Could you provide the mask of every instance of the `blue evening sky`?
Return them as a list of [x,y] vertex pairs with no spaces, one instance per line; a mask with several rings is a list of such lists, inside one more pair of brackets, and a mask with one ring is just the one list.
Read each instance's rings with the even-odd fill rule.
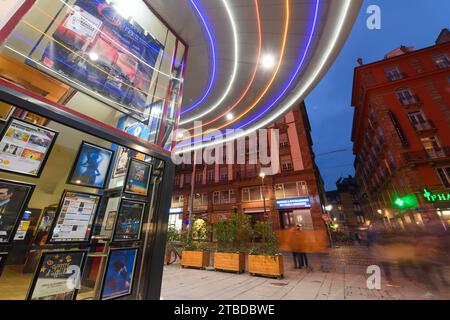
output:
[[[340,177],[354,174],[351,135],[353,112],[351,101],[353,71],[360,56],[366,64],[383,59],[386,53],[402,45],[413,46],[417,49],[433,45],[442,28],[450,28],[450,0],[365,0],[358,19],[350,36],[333,66],[320,83],[308,97],[306,103],[312,127],[312,133],[317,162],[324,180],[326,191],[336,189],[335,183]],[[365,13],[369,5],[377,5],[381,8],[382,20],[381,30],[369,30],[366,26],[366,22],[369,15]],[[332,151],[346,149],[345,151],[328,154]]]

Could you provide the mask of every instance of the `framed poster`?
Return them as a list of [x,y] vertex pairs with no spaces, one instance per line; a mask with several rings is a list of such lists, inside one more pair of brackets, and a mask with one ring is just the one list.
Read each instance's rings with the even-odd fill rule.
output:
[[47,241],[49,243],[78,243],[89,242],[92,234],[92,229],[97,213],[101,197],[95,194],[84,193],[68,191],[66,190],[63,194],[56,216]]
[[143,196],[147,196],[150,186],[150,182],[152,170],[152,165],[146,162],[134,159],[130,159],[124,185],[124,193]]
[[107,218],[105,222],[105,228],[104,226],[105,231],[112,231],[114,227],[114,223],[117,215],[117,211],[111,211],[107,212]]
[[2,274],[5,266],[6,265],[6,261],[8,254],[7,252],[0,252],[0,278]]
[[26,209],[29,201],[34,190],[35,186],[31,184],[0,179],[0,244],[7,244],[11,243],[21,217]]
[[142,227],[142,220],[143,220],[146,203],[145,202],[129,200],[130,199],[122,199],[121,204],[120,202],[119,210],[114,229],[113,237],[113,241],[139,241],[140,239]]
[[0,121],[8,121],[15,109],[16,108],[4,102],[0,101]]
[[6,171],[19,174],[36,177],[40,176],[56,139],[58,134],[57,132],[47,128],[25,122],[15,118],[11,118],[7,125],[4,129],[0,137],[0,170]]
[[126,147],[118,146],[118,149],[116,158],[112,177],[117,178],[125,176],[127,172],[128,167],[129,159],[134,158],[139,160],[143,160],[145,159],[145,155],[134,150],[125,148]]
[[27,296],[27,300],[75,300],[78,292],[77,287],[80,282],[85,260],[87,255],[87,251],[57,251],[53,252],[45,252],[42,254]]
[[100,297],[101,300],[108,300],[128,296],[132,294],[133,287],[133,283],[138,252],[138,248],[120,248],[118,249],[111,249],[108,255],[106,266],[106,270],[103,278]]
[[114,151],[83,141],[81,145],[73,167],[69,176],[68,183],[82,186],[102,189],[105,188],[109,175],[112,160],[114,156]]

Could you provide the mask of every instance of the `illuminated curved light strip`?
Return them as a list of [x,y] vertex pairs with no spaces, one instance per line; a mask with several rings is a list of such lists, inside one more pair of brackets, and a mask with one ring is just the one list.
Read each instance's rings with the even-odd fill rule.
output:
[[316,0],[315,10],[314,15],[312,26],[307,44],[305,50],[301,59],[295,71],[288,82],[285,87],[274,100],[253,118],[251,118],[239,126],[233,129],[240,129],[245,126],[255,121],[264,115],[273,108],[273,107],[285,94],[299,74],[309,52],[310,47],[313,39],[317,24],[318,17],[320,4],[320,0]]
[[[246,114],[256,107],[261,100],[267,93],[271,87],[277,76],[283,61],[287,41],[287,37],[289,29],[290,15],[290,0],[285,0],[286,10],[285,24],[283,35],[281,49],[279,58],[275,69],[270,80],[264,89],[260,94],[258,98],[254,101],[250,107],[249,107],[235,118],[216,128],[212,128],[207,131],[214,130],[219,130],[225,127],[231,123],[235,122],[241,118]],[[201,133],[190,136],[196,138]]]
[[[262,38],[261,19],[258,0],[254,0],[255,7],[257,19],[258,33],[258,48],[257,59],[254,71],[252,76],[246,88],[241,96],[232,106],[228,107],[226,111],[214,118],[207,122],[203,122],[201,126],[208,125],[220,119],[227,114],[236,108],[240,104],[247,94],[255,80],[259,67],[261,55],[262,47]],[[200,126],[195,126],[186,130],[190,131],[198,128]]]
[[287,112],[299,99],[303,98],[305,94],[316,81],[318,77],[325,67],[337,44],[342,30],[345,24],[346,19],[350,12],[351,5],[353,0],[341,0],[346,3],[342,7],[341,11],[337,13],[340,17],[337,27],[328,47],[320,60],[319,66],[315,70],[312,75],[305,79],[305,85],[299,90],[295,96],[282,106],[280,106],[278,112],[275,113],[262,122],[257,124],[250,128],[224,138],[220,140],[214,141],[207,143],[199,144],[186,148],[182,148],[179,150],[174,150],[177,154],[196,150],[209,147],[226,142],[231,141],[250,134],[255,131],[274,122],[277,118]]
[[[124,47],[106,34],[101,30],[97,30],[102,34],[119,48],[139,61],[143,64],[155,71],[171,79],[175,79],[176,80],[181,81],[184,79],[180,78],[177,78],[170,74],[165,73],[157,69],[144,61],[132,53],[126,48]],[[59,1],[66,6],[80,17],[82,20],[93,28],[96,29],[98,28],[91,22],[77,12],[72,6],[68,5],[65,1],[61,0]]]
[[213,39],[211,31],[209,26],[204,16],[195,1],[196,0],[190,0],[190,2],[200,18],[203,24],[208,36],[211,48],[212,62],[212,68],[210,80],[208,85],[202,97],[190,106],[182,110],[181,115],[194,109],[206,99],[209,94],[211,90],[216,77],[216,53],[215,42]]
[[239,50],[238,37],[236,25],[234,17],[227,0],[222,0],[223,3],[226,9],[227,14],[230,20],[232,28],[234,41],[234,60],[233,71],[227,88],[221,98],[212,106],[208,107],[206,111],[200,114],[186,120],[180,122],[180,126],[191,122],[203,117],[218,108],[223,102],[230,92],[235,81],[237,73],[238,65]]

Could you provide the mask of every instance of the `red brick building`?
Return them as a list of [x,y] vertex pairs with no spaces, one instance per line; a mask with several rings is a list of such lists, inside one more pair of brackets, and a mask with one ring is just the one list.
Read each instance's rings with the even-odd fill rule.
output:
[[441,32],[435,45],[419,50],[403,46],[387,54],[383,60],[364,65],[359,59],[360,66],[355,69],[352,102],[355,109],[352,136],[354,147],[356,176],[361,187],[360,193],[366,210],[373,217],[383,217],[386,223],[402,226],[406,223],[422,224],[431,219],[441,219],[447,223],[450,219],[450,184],[450,43],[449,31],[445,29]]
[[[182,227],[182,221],[186,222],[189,214],[189,199],[191,191],[191,181],[195,181],[193,206],[194,220],[203,220],[210,226],[212,231],[211,238],[214,239],[214,223],[220,219],[225,219],[230,215],[237,212],[251,216],[253,222],[271,217],[274,228],[278,232],[283,249],[291,249],[293,241],[307,251],[323,250],[328,246],[326,225],[322,219],[324,198],[323,182],[315,162],[310,133],[311,129],[304,103],[301,103],[269,128],[279,129],[279,151],[280,169],[278,173],[272,176],[267,175],[263,180],[260,176],[261,164],[229,164],[197,165],[194,179],[192,178],[193,170],[192,165],[181,165],[177,167],[174,182],[174,188],[170,223],[178,228]],[[303,228],[302,235],[296,235],[295,226],[301,222]],[[309,241],[304,239],[306,235],[316,235]],[[234,153],[235,159],[237,147],[235,142]],[[246,162],[248,162],[249,153],[247,149]]]

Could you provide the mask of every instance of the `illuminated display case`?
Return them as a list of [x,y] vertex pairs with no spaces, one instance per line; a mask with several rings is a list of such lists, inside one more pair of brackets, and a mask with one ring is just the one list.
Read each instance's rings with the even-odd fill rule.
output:
[[[187,47],[186,43],[165,24],[147,3],[141,0],[24,0],[5,2],[5,11],[0,17],[0,185],[0,232],[16,233],[8,242],[0,242],[3,270],[0,280],[0,300],[7,298],[23,299],[33,297],[41,299],[102,299],[114,279],[107,273],[120,264],[130,265],[128,253],[132,254],[133,267],[124,286],[116,291],[127,294],[107,295],[107,299],[159,299],[164,251],[165,230],[161,227],[167,224],[174,167],[169,157],[174,144],[173,133],[177,126],[180,112]],[[65,272],[71,273],[69,260],[81,250],[86,255],[72,266],[80,272],[81,286],[74,294],[65,287],[67,277],[48,268],[48,274],[36,268],[45,261],[51,261]],[[117,256],[120,249],[126,253]]]

